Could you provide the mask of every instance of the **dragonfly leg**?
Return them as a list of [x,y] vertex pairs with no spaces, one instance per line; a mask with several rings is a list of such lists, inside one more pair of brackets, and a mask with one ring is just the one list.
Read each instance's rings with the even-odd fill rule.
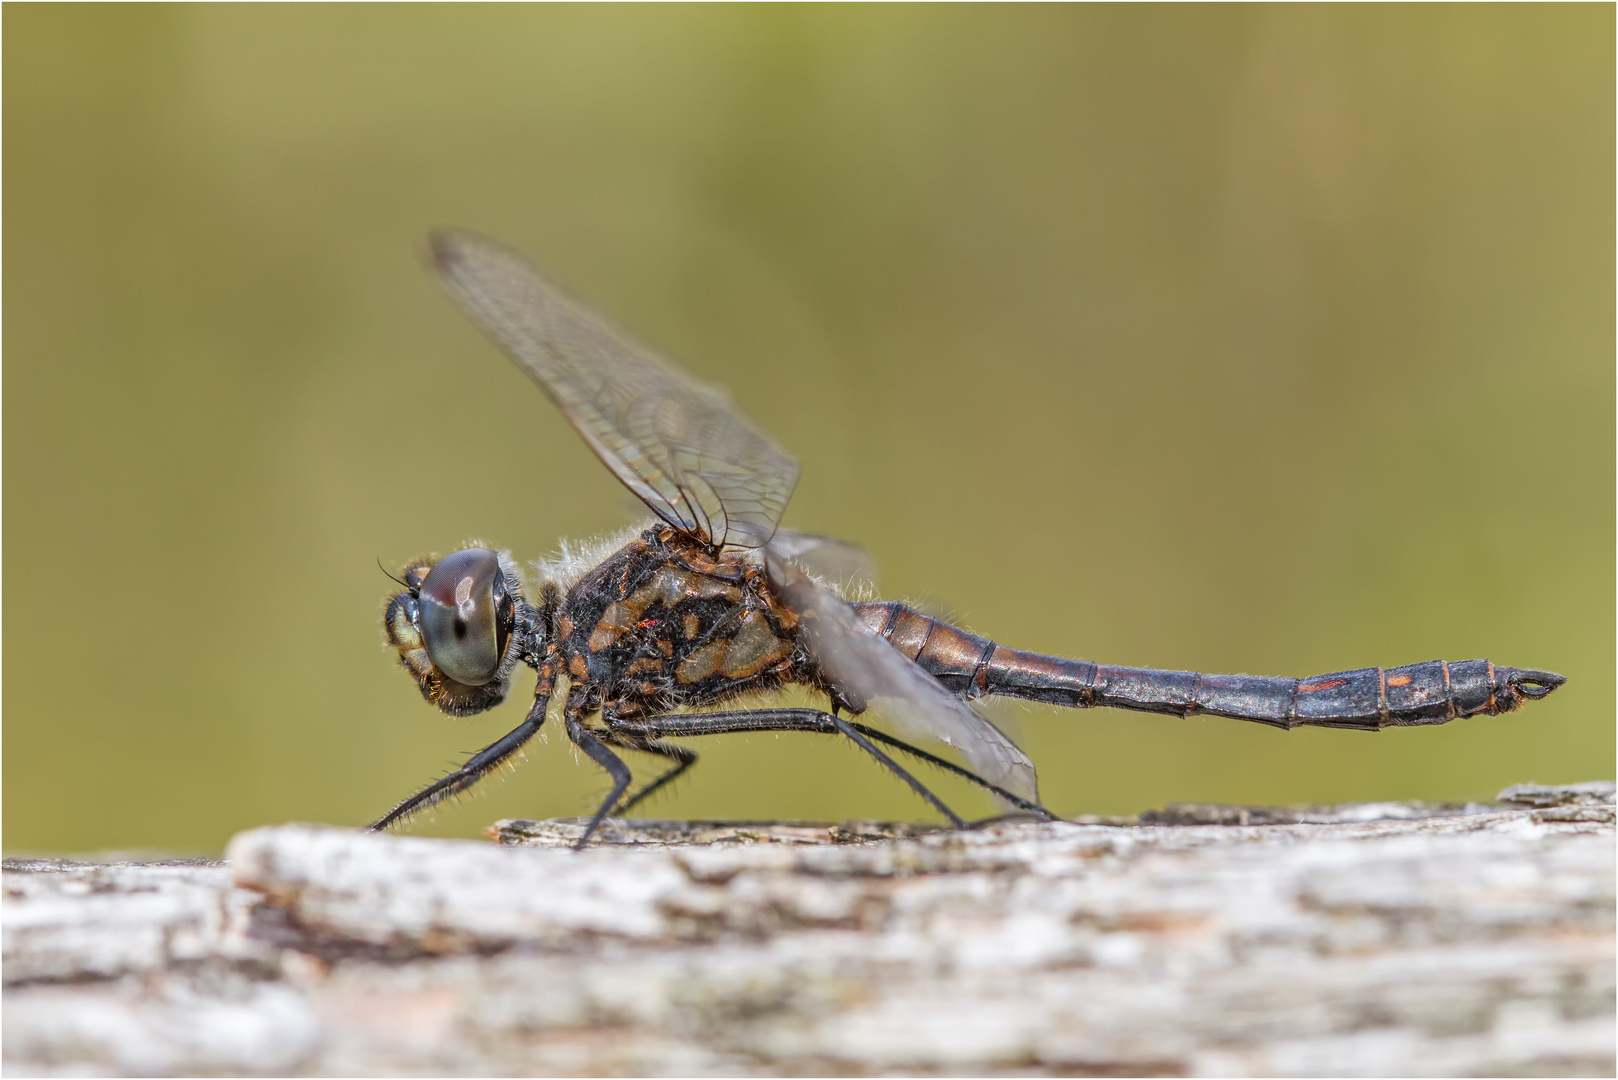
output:
[[[893,747],[935,766],[976,784],[1016,807],[1018,811],[1048,820],[1061,820],[1057,815],[1038,803],[1020,797],[953,763],[865,725],[850,721],[849,725],[864,735]],[[989,820],[1020,816],[1018,814],[1006,814]]]
[[583,834],[574,846],[574,850],[582,850],[612,808],[616,806],[631,782],[632,776],[630,769],[595,733],[585,728],[578,716],[570,712],[566,717],[566,728],[569,738],[594,761],[610,775],[614,783],[613,789],[590,820]]
[[674,780],[694,765],[698,759],[696,752],[684,747],[625,733],[610,726],[606,731],[599,733],[603,741],[620,747],[658,755],[673,761],[674,765],[656,779],[622,801],[609,812],[609,816],[620,816]]
[[[816,709],[753,710],[679,715],[631,725],[634,731],[672,737],[682,737],[750,731],[799,731],[841,735],[834,704],[832,715]],[[1059,816],[1037,803],[1014,794],[969,770],[869,726],[850,720],[846,724],[861,734],[975,784],[1024,812],[1049,820],[1061,820]]]
[[881,751],[847,720],[833,716],[832,721],[840,731],[910,786],[914,791],[947,817],[956,829],[966,829],[966,822],[957,815],[934,794],[888,756]]
[[537,695],[534,703],[522,724],[492,744],[473,755],[463,766],[401,802],[385,815],[368,827],[368,831],[380,831],[471,787],[516,753],[539,731],[545,720],[549,697],[548,692]]
[[918,780],[874,745],[873,739],[965,778],[1031,812],[1056,817],[1042,807],[1019,798],[960,767],[869,727],[814,709],[770,709],[670,716],[624,726],[622,730],[633,731],[646,737],[683,737],[751,731],[800,731],[844,735],[903,781],[958,828],[966,828],[966,823]]

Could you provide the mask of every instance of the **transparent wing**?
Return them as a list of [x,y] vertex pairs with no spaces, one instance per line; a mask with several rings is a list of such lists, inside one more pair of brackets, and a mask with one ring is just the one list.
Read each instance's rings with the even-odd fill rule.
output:
[[974,771],[990,782],[1031,801],[1038,802],[1037,779],[1033,763],[1009,738],[864,624],[849,605],[824,586],[820,586],[769,545],[764,554],[770,578],[788,604],[803,617],[802,632],[807,645],[825,674],[853,697],[879,700],[881,714],[909,738],[938,740],[958,749]]
[[735,412],[723,394],[695,382],[558,290],[518,252],[479,235],[462,231],[436,231],[431,238],[435,268],[451,296],[545,391],[611,471],[664,521],[710,544],[754,548],[769,542],[797,479],[797,463]]
[[769,548],[779,556],[786,557],[822,580],[845,587],[874,588],[877,581],[875,563],[870,554],[861,546],[839,538],[778,528]]

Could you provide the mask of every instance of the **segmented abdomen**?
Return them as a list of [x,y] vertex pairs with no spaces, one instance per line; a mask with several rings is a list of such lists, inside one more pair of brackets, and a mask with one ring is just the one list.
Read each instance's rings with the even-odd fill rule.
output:
[[854,605],[863,621],[959,696],[1003,695],[1077,708],[1107,706],[1185,716],[1202,713],[1255,721],[1285,728],[1307,725],[1373,730],[1384,727],[1439,724],[1458,717],[1509,712],[1526,700],[1544,697],[1565,680],[1551,673],[1498,667],[1488,660],[1432,661],[1388,669],[1374,667],[1302,678],[1230,675],[1110,666],[1007,648],[929,617],[898,601]]

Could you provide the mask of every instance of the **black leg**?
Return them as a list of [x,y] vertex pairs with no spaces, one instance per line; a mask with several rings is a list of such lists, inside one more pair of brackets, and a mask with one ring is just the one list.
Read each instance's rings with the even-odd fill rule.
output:
[[839,717],[833,716],[831,721],[840,731],[905,782],[914,791],[938,810],[958,829],[966,829],[966,821],[957,815],[934,794],[872,743],[851,724]]
[[473,755],[463,766],[403,801],[369,827],[368,831],[380,831],[471,787],[515,753],[539,731],[545,720],[549,698],[548,694],[538,697],[521,725],[494,743]]
[[619,731],[650,737],[681,737],[749,731],[803,731],[846,736],[891,771],[959,828],[964,828],[966,823],[914,777],[868,741],[868,736],[977,784],[1025,811],[1052,820],[1058,820],[1056,815],[1036,803],[1020,798],[960,767],[876,730],[815,709],[768,709],[669,716],[619,725]]
[[612,808],[617,805],[631,781],[632,775],[627,765],[613,753],[601,739],[585,728],[576,715],[570,712],[566,718],[566,730],[571,740],[612,777],[614,784],[612,791],[589,822],[584,833],[574,846],[575,850],[582,850]]
[[602,740],[617,746],[662,756],[675,762],[674,766],[666,771],[655,780],[624,800],[610,811],[609,816],[621,816],[675,779],[695,764],[699,756],[693,751],[684,747],[625,734],[611,728],[601,734]]
[[1025,812],[1049,820],[1061,819],[1042,805],[1016,795],[951,762],[866,725],[851,721],[842,721],[820,710],[804,708],[751,710],[668,716],[621,724],[618,730],[647,737],[683,737],[751,731],[798,731],[842,735],[839,723],[845,723],[859,733],[977,785]]
[[[1014,806],[1020,811],[1046,820],[1059,821],[1059,817],[1040,804],[1016,795],[945,759],[938,757],[868,726],[848,720],[849,726],[869,737],[974,783]],[[988,820],[998,820],[1002,817],[1017,816],[1008,814]]]

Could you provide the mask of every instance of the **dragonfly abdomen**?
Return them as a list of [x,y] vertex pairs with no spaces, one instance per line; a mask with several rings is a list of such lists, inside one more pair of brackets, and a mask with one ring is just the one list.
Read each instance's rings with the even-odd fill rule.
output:
[[1288,729],[1304,725],[1371,730],[1392,726],[1440,724],[1456,718],[1513,711],[1525,701],[1545,697],[1565,680],[1547,672],[1498,667],[1488,660],[1432,661],[1388,669],[1377,667],[1299,678],[1219,674],[1110,666],[1007,648],[927,616],[900,602],[856,604],[861,620],[959,696],[1003,695],[1075,708],[1106,706],[1183,716],[1209,714],[1254,721]]

